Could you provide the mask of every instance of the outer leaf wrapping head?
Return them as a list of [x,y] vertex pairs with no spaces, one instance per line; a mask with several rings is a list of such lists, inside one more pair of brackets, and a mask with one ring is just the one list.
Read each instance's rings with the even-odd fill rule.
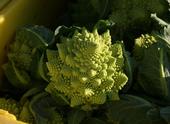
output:
[[108,94],[117,94],[120,89],[124,86],[127,81],[127,76],[123,72],[124,61],[122,47],[121,43],[116,43],[113,45],[111,45],[111,37],[109,31],[106,32],[101,35],[98,34],[97,30],[95,30],[91,33],[84,28],[80,32],[76,31],[72,37],[70,38],[65,37],[61,39],[61,43],[57,44],[58,51],[47,50],[47,54],[48,60],[47,64],[51,78],[51,83],[47,86],[46,91],[50,93],[55,96],[56,91],[66,96],[72,107],[80,105],[103,104],[106,100]]

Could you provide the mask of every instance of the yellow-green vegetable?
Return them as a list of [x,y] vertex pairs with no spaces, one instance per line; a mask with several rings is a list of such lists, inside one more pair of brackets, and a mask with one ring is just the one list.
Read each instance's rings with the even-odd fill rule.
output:
[[118,42],[112,45],[111,42],[111,37],[109,31],[104,32],[106,33],[99,34],[96,28],[93,32],[90,32],[84,28],[80,31],[76,31],[72,37],[61,37],[61,43],[57,43],[58,50],[47,50],[47,57],[48,59],[47,66],[49,70],[49,74],[51,77],[51,81],[45,90],[55,96],[58,93],[64,95],[69,102],[71,107],[82,105],[89,106],[95,104],[103,104],[106,102],[108,95],[113,100],[117,99],[118,92],[126,83],[128,79],[126,75],[123,73],[124,61],[122,43]]

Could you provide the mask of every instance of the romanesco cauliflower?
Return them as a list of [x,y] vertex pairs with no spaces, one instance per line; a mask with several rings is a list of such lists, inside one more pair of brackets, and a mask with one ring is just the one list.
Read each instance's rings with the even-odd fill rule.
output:
[[96,29],[92,32],[90,32],[84,28],[80,31],[76,31],[72,37],[62,37],[60,43],[57,43],[58,50],[47,50],[47,57],[48,59],[47,66],[49,70],[49,74],[51,77],[51,81],[47,87],[46,86],[46,91],[50,93],[54,96],[58,94],[63,94],[67,99],[70,103],[71,108],[79,105],[90,106],[96,104],[104,104],[108,96],[114,100],[115,100],[119,90],[125,85],[128,79],[124,72],[123,73],[124,60],[122,48],[122,43],[118,42],[112,45],[111,42],[111,37],[109,31],[107,31],[100,35]]

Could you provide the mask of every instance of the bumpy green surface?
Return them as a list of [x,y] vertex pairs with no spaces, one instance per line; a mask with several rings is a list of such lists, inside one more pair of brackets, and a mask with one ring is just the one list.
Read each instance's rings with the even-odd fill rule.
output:
[[147,34],[143,35],[140,36],[142,37],[137,38],[135,41],[134,49],[133,53],[136,59],[138,60],[142,59],[142,58],[144,55],[144,50],[148,48],[152,45],[157,42],[154,36]]
[[122,48],[122,44],[119,42],[112,45],[111,42],[111,37],[109,31],[107,31],[101,35],[95,30],[91,33],[84,28],[81,32],[76,31],[71,38],[62,38],[61,43],[57,43],[58,50],[47,50],[47,56],[48,60],[47,64],[51,78],[51,81],[45,90],[55,96],[59,93],[63,94],[67,99],[70,103],[70,106],[73,107],[80,105],[84,105],[101,104],[105,103],[108,95],[113,100],[117,99],[118,91],[125,85],[127,81],[127,76],[123,72],[124,60]]
[[15,100],[11,99],[0,98],[0,109],[2,109],[7,111],[12,114],[14,114],[18,119],[20,112],[21,108]]

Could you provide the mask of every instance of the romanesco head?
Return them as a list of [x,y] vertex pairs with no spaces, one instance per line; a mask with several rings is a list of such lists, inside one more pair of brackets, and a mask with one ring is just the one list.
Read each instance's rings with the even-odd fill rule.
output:
[[136,39],[135,40],[134,50],[133,53],[136,59],[138,60],[142,59],[142,58],[144,54],[144,49],[150,48],[149,47],[157,42],[156,38],[154,36],[147,34],[143,35],[140,35],[142,36]]
[[124,86],[127,81],[127,76],[123,72],[124,60],[122,48],[122,44],[118,42],[112,45],[111,42],[111,37],[109,31],[107,31],[103,34],[99,34],[97,30],[90,32],[84,28],[79,32],[75,31],[74,35],[70,38],[65,37],[61,38],[61,42],[57,44],[58,50],[47,50],[47,56],[48,60],[47,65],[49,72],[50,77],[51,75],[51,81],[45,90],[55,96],[55,93],[59,93],[63,94],[67,98],[70,103],[71,108],[72,107],[80,105],[86,105],[101,104],[105,103],[106,99],[107,99],[107,95],[112,94],[117,94],[120,89]]

